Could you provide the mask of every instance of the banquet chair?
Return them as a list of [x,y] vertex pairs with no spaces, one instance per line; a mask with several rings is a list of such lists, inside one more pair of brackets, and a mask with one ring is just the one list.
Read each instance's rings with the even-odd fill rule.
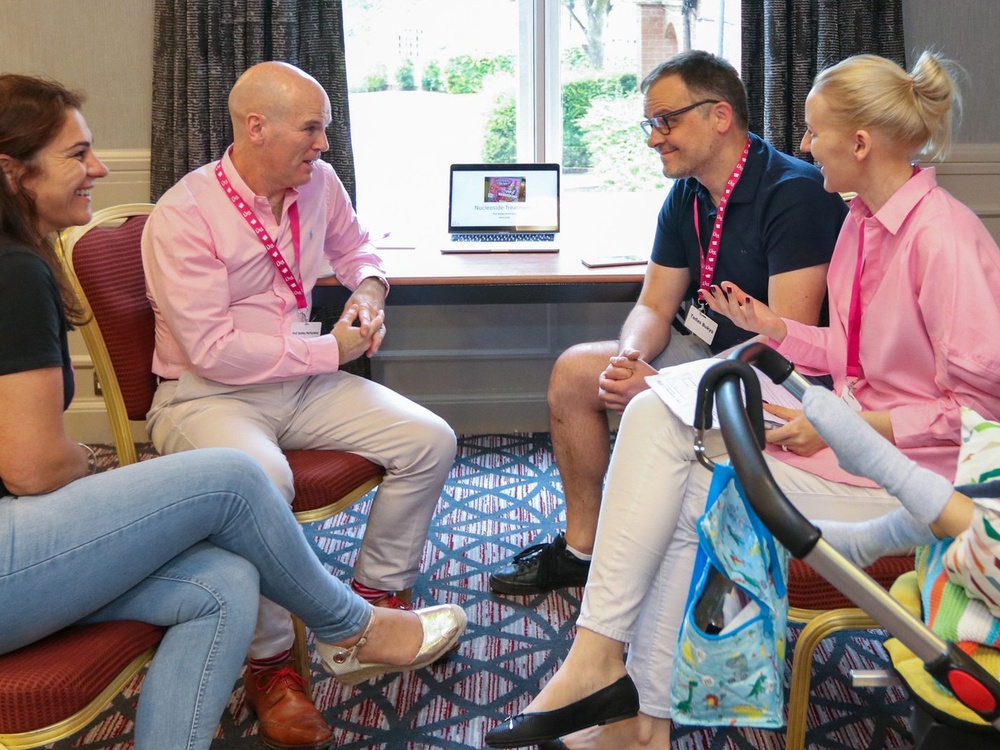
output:
[[71,626],[25,647],[0,656],[0,750],[16,750],[41,747],[70,736],[89,725],[148,662],[165,632],[163,628],[136,621],[114,621],[103,623]]
[[[66,230],[61,238],[63,260],[79,297],[93,317],[80,328],[101,385],[120,466],[134,463],[138,457],[129,422],[145,420],[158,384],[151,369],[155,340],[154,314],[147,296],[141,257],[141,234],[153,204],[126,204],[98,211],[87,225]],[[383,481],[384,468],[358,455],[344,451],[328,450],[289,450],[284,453],[292,471],[295,497],[291,507],[299,523],[309,523],[333,517],[365,496]],[[295,669],[310,687],[311,673],[305,625],[293,617],[296,635],[291,655]]]
[[[804,750],[807,727],[813,658],[816,650],[827,637],[844,630],[862,630],[880,627],[875,620],[856,606],[843,594],[802,560],[790,558],[788,576],[789,624],[798,623],[804,625],[795,643],[793,654],[786,727],[786,750]],[[914,555],[885,556],[865,568],[865,572],[888,591],[900,577],[914,570]]]

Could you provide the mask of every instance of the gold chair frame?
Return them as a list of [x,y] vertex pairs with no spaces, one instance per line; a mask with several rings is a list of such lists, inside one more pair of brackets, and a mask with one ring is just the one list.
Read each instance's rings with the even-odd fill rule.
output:
[[[119,465],[123,466],[138,462],[138,457],[122,392],[99,325],[92,316],[87,322],[79,327],[100,384],[112,432]],[[90,310],[90,305],[72,266],[72,253],[75,243],[95,226],[124,221],[132,216],[149,215],[153,208],[153,203],[136,203],[116,206],[95,212],[91,220],[87,225],[69,228],[62,233],[59,243],[60,256],[77,296],[85,309]]]
[[834,633],[845,630],[859,630],[879,627],[878,623],[859,608],[844,608],[828,610],[813,610],[789,607],[789,622],[805,623],[795,645],[792,662],[786,731],[786,750],[804,750],[807,726],[809,698],[811,689],[812,665],[815,652],[821,642]]

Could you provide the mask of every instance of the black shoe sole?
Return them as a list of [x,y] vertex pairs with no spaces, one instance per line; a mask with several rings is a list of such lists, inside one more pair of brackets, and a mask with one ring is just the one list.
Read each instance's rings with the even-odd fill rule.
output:
[[[525,747],[533,747],[553,749],[568,748],[558,737],[552,738],[546,735],[514,740],[486,740],[487,747],[508,750]],[[589,724],[573,731],[580,731],[595,726],[603,726],[634,718],[637,713],[629,713],[624,715],[610,718]]]
[[569,583],[547,588],[543,588],[535,585],[516,584],[507,582],[500,579],[496,579],[491,576],[489,580],[490,589],[495,593],[507,595],[525,596],[539,594],[544,594],[560,589],[578,587],[583,587],[586,583]]

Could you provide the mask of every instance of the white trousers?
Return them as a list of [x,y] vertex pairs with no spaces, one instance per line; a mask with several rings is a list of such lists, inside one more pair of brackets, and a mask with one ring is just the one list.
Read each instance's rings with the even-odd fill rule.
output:
[[[448,424],[435,414],[380,384],[342,371],[280,383],[251,386],[227,386],[186,372],[178,381],[163,381],[157,390],[146,424],[157,452],[167,454],[203,447],[228,447],[241,449],[257,459],[288,503],[294,499],[293,477],[281,449],[324,449],[352,451],[385,467],[387,473],[372,503],[362,544],[354,568],[354,577],[365,586],[387,590],[401,590],[414,584],[432,516],[456,454],[456,436]],[[290,617],[284,609],[262,597],[255,635],[249,653],[251,658],[268,658],[290,647],[293,639]]]
[[[655,717],[670,718],[670,676],[676,643],[693,570],[698,545],[697,522],[703,512],[712,474],[693,457],[694,430],[678,420],[653,391],[645,391],[631,401],[624,413],[607,475],[594,553],[578,626],[630,645],[627,667],[639,690],[642,712]],[[810,520],[862,520],[884,514],[900,504],[883,490],[836,484],[767,456],[768,465],[776,481],[792,503]],[[714,430],[707,435],[706,448],[720,460],[725,457],[721,434]]]

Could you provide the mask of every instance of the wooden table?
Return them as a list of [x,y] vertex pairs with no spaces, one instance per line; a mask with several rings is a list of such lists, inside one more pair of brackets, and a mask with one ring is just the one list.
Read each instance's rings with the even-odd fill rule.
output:
[[[653,205],[629,194],[617,202],[606,194],[584,193],[591,201],[574,212],[567,203],[557,254],[441,254],[441,243],[425,239],[431,230],[417,225],[408,228],[401,217],[388,238],[377,242],[391,286],[387,301],[390,335],[374,360],[363,357],[356,361],[377,381],[439,414],[460,434],[475,434],[544,431],[549,429],[546,393],[550,371],[561,351],[577,342],[615,338],[628,312],[637,300],[645,273],[645,265],[589,269],[580,262],[582,254],[649,254],[661,195]],[[342,309],[348,291],[329,277],[314,289],[313,299],[325,325],[332,325]],[[444,217],[444,207],[426,208],[430,215]]]
[[[589,269],[581,263],[581,248],[598,248],[602,254],[635,253],[650,243],[603,239],[597,232],[586,241],[560,240],[558,253],[441,254],[438,245],[416,242],[414,247],[379,247],[391,287],[386,308],[410,306],[391,314],[396,337],[379,352],[379,369],[374,373],[369,359],[361,356],[347,370],[382,382],[440,414],[460,431],[468,433],[547,429],[545,386],[551,366],[563,344],[553,344],[567,333],[553,330],[554,303],[636,303],[646,267],[637,265]],[[456,391],[433,375],[445,350],[451,352],[455,341],[477,341],[476,327],[494,314],[486,307],[455,316],[449,305],[526,305],[544,310],[542,329],[534,325],[516,345],[493,341],[482,342],[482,349],[449,353],[449,371],[468,371],[467,380],[476,384]],[[313,293],[314,315],[327,329],[334,324],[349,293],[333,276],[320,279]],[[524,402],[497,401],[497,393],[510,389],[509,377],[514,362],[523,364],[517,374]],[[625,313],[615,313],[613,330],[603,330],[597,338],[613,338]],[[426,393],[436,394],[429,402]]]
[[[411,305],[588,302],[633,302],[638,298],[646,266],[638,265],[590,269],[580,261],[582,243],[560,242],[559,253],[536,253],[442,254],[433,244],[409,248],[385,247],[379,249],[391,287],[386,305]],[[334,299],[329,293],[339,287],[339,293],[345,291],[333,277],[319,280],[315,294],[325,301]],[[634,247],[617,251],[608,248],[607,253],[635,251]]]

